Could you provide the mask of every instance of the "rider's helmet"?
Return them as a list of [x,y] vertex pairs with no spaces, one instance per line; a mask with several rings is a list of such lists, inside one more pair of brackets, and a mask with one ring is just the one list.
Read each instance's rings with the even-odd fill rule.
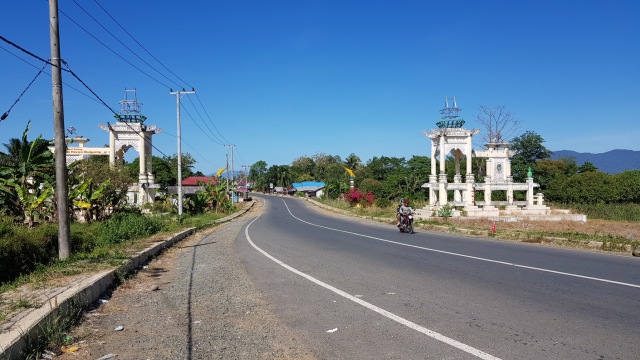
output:
[[407,206],[409,206],[409,200],[407,199],[404,200],[404,205]]

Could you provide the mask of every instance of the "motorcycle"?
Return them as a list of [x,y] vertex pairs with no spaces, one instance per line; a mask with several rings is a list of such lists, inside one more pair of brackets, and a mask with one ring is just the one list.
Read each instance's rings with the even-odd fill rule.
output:
[[400,215],[400,223],[398,226],[400,232],[407,232],[413,234],[415,233],[413,227],[413,217],[412,213],[407,215]]

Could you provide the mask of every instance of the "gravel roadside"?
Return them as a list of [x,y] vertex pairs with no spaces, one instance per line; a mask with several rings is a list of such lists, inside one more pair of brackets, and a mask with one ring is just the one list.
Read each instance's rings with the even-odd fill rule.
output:
[[87,312],[83,321],[71,331],[72,343],[80,349],[54,357],[58,359],[303,359],[315,359],[313,355],[273,314],[269,305],[254,286],[236,255],[235,242],[245,225],[262,211],[263,204],[258,203],[245,215],[225,224],[197,233],[162,254],[104,298],[105,302]]

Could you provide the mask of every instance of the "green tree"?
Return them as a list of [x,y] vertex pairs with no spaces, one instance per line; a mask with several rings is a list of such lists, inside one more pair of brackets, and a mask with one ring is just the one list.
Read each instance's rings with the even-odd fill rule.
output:
[[628,170],[621,173],[614,175],[613,176],[615,180],[615,188],[617,189],[618,197],[618,201],[621,203],[631,203],[640,204],[640,170]]
[[552,186],[557,186],[558,190],[557,197],[564,203],[579,203],[586,204],[609,203],[617,202],[619,196],[616,190],[614,176],[598,171],[577,174],[565,179],[560,178],[556,181],[552,182]]
[[[126,204],[127,200],[126,197],[129,186],[138,182],[138,176],[132,177],[129,170],[124,165],[109,165],[107,157],[101,156],[93,156],[88,158],[77,161],[69,165],[69,203],[81,208],[79,201],[87,202],[91,204],[89,211],[85,211],[85,215],[89,217],[85,220],[95,219],[100,220],[107,218],[113,209]],[[88,188],[78,192],[78,188],[83,186],[85,182],[89,183]]]
[[580,173],[589,172],[598,171],[597,167],[591,162],[589,161],[585,161],[580,167],[579,165],[577,172]]
[[6,179],[10,179],[21,185],[26,186],[28,182],[33,184],[37,184],[47,179],[51,179],[54,173],[54,160],[53,155],[48,148],[49,142],[42,139],[41,135],[32,141],[28,141],[28,136],[30,120],[26,126],[21,139],[11,138],[8,144],[4,144],[7,152],[0,152],[0,176]]
[[302,156],[297,158],[292,162],[291,167],[293,177],[296,182],[312,180],[315,180],[315,169],[316,165],[313,159],[306,156]]
[[259,191],[266,191],[269,187],[269,180],[267,172],[267,164],[264,160],[260,160],[250,166],[249,174],[249,178],[252,183],[253,181],[253,188]]
[[533,168],[534,177],[534,181],[540,184],[540,190],[545,192],[545,195],[549,200],[554,201],[554,189],[549,187],[553,180],[559,177],[565,178],[569,178],[577,173],[577,165],[574,158],[564,158],[559,160],[547,159],[538,160]]
[[[160,185],[161,188],[165,189],[169,186],[173,186],[177,185],[178,179],[178,158],[176,153],[172,156],[166,156],[160,157],[152,156],[152,172],[155,177],[155,183]],[[181,175],[183,180],[188,177],[193,175],[193,169],[196,162],[192,155],[188,153],[183,153],[181,159],[182,171]],[[129,163],[125,164],[130,174],[130,178],[137,183],[139,171],[139,158],[136,158]]]
[[26,126],[21,139],[11,138],[8,144],[4,144],[7,152],[0,152],[0,201],[4,211],[23,218],[32,226],[36,213],[43,212],[47,200],[51,200],[53,192],[48,189],[54,181],[54,162],[53,155],[48,148],[49,143],[39,136],[33,141],[28,140],[30,120]]
[[514,138],[511,142],[511,149],[516,152],[512,159],[511,166],[514,181],[522,182],[525,180],[529,166],[533,168],[538,160],[546,159],[550,158],[552,152],[543,145],[544,139],[536,133],[532,131],[527,131],[520,136]]
[[395,173],[406,166],[406,162],[404,158],[400,158],[392,157],[381,156],[381,158],[375,157],[368,161],[364,170],[363,177],[368,178],[375,179],[381,181],[385,181],[391,173]]
[[359,157],[353,153],[352,153],[344,159],[344,166],[350,169],[355,172],[359,170],[362,164],[360,157]]
[[312,158],[316,164],[314,175],[317,181],[323,181],[326,183],[330,180],[335,179],[339,179],[343,178],[345,171],[342,165],[342,161],[339,155],[333,156],[322,153],[317,153]]

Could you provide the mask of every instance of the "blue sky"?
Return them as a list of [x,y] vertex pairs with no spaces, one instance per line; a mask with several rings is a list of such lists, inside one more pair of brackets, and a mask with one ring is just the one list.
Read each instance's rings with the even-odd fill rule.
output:
[[[616,149],[640,150],[640,64],[640,1],[517,1],[310,1],[189,1],[59,0],[62,57],[76,74],[116,112],[127,88],[136,90],[149,126],[155,124],[164,131],[154,137],[154,156],[172,155],[177,152],[176,98],[169,90],[195,87],[197,94],[182,97],[182,150],[197,158],[196,170],[209,174],[224,166],[231,145],[235,145],[234,166],[237,170],[263,159],[269,165],[289,164],[297,157],[322,153],[344,157],[354,152],[365,162],[375,156],[409,157],[429,154],[429,141],[421,132],[435,128],[446,96],[456,96],[466,128],[481,128],[476,119],[479,106],[504,106],[521,122],[520,133],[531,129],[542,136],[548,149],[598,153]],[[43,58],[50,58],[48,1],[44,0],[1,1],[0,35]],[[30,137],[54,138],[50,75],[42,74],[13,108],[8,118],[0,123],[0,144],[21,136],[28,120],[32,120]],[[97,126],[114,120],[111,112],[69,74],[63,72],[65,125],[76,127],[76,133],[92,140],[86,146],[100,147],[108,143],[108,135]],[[0,113],[6,112],[40,69],[42,63],[0,40]],[[138,155],[132,150],[126,155],[128,160]],[[476,136],[475,148],[482,145]]]

